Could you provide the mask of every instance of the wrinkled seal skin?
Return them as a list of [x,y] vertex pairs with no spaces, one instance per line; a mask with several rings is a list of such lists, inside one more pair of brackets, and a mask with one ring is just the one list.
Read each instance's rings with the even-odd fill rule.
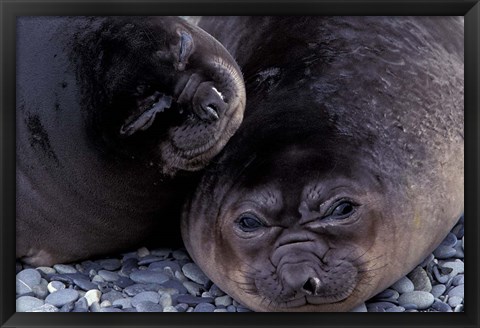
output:
[[211,158],[218,153],[238,127],[243,117],[245,93],[241,72],[232,57],[215,39],[202,30],[177,17],[125,17],[25,18],[18,21],[17,79],[17,257],[32,265],[48,265],[82,259],[133,247],[150,239],[166,243],[180,239],[179,224],[180,206],[186,192],[192,188],[196,180],[196,171],[204,167]]
[[387,287],[410,271],[438,245],[458,219],[464,208],[463,71],[463,17],[308,17],[256,18],[203,18],[199,25],[222,42],[237,60],[244,74],[248,98],[244,120],[240,128],[221,153],[207,168],[192,198],[185,207],[182,223],[182,233],[187,249],[201,269],[220,287],[241,303],[257,311],[348,311]]

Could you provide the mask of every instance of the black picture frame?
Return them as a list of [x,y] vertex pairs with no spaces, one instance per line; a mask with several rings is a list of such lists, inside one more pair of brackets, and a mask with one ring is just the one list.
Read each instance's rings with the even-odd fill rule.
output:
[[[136,1],[132,0],[104,1],[52,0],[22,1],[0,0],[1,43],[0,47],[1,79],[0,140],[1,144],[0,177],[1,190],[0,197],[1,268],[0,273],[0,327],[93,327],[154,327],[217,326],[232,327],[255,326],[298,327],[416,327],[478,327],[480,320],[479,307],[480,291],[478,281],[479,273],[478,269],[479,257],[478,190],[479,182],[478,171],[480,130],[479,109],[479,58],[480,4],[476,1],[443,1],[437,0],[407,1],[366,1],[276,0],[246,1],[218,0]],[[15,313],[15,255],[15,66],[16,16],[52,15],[252,15],[260,15],[460,15],[465,16],[465,184],[466,189],[465,198],[466,271],[465,312],[461,313],[314,313],[222,313],[199,313],[177,314],[149,313],[104,313],[100,314],[70,313]]]

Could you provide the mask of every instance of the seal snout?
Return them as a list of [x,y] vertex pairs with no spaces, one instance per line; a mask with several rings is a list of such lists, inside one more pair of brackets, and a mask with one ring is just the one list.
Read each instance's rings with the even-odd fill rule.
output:
[[321,282],[319,278],[317,277],[309,277],[302,287],[302,291],[308,295],[319,295],[320,288],[321,286]]

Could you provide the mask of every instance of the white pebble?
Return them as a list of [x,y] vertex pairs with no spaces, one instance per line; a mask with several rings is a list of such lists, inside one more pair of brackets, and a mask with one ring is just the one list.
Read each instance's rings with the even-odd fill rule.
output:
[[94,289],[87,291],[84,296],[87,301],[88,306],[90,307],[93,303],[98,302],[99,302],[102,294],[101,291]]

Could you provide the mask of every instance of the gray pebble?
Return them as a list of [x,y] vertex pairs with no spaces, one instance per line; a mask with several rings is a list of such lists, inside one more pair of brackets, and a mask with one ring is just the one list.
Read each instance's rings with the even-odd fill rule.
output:
[[133,307],[137,307],[140,303],[147,301],[154,303],[158,303],[160,299],[160,295],[156,292],[151,291],[147,291],[138,294],[133,297],[131,303]]
[[167,306],[163,308],[163,312],[180,312],[173,306]]
[[434,258],[434,255],[433,254],[429,254],[418,266],[422,267],[426,267]]
[[50,267],[37,267],[36,270],[38,270],[41,274],[48,275],[55,274],[56,272],[56,270]]
[[163,260],[162,258],[152,255],[147,255],[139,260],[138,265],[146,265]]
[[161,288],[161,284],[135,284],[125,288],[123,291],[126,295],[130,296],[134,296],[142,292],[148,291],[152,291],[159,292],[157,291]]
[[418,308],[418,306],[417,305],[412,303],[407,303],[409,304],[404,304],[402,305],[405,310],[417,310]]
[[62,306],[59,310],[59,312],[71,312],[74,308],[74,302],[70,302]]
[[464,273],[464,263],[460,260],[456,260],[452,262],[446,262],[441,265],[442,268],[450,268],[452,269],[449,275],[450,278],[455,276],[461,273]]
[[138,303],[136,307],[137,311],[140,312],[163,312],[163,310],[162,306],[153,302],[147,301],[143,301],[139,303]]
[[205,285],[209,282],[209,278],[205,275],[197,265],[193,263],[187,263],[182,267],[182,271],[186,277],[187,277],[197,283],[204,286]]
[[39,285],[33,286],[32,290],[34,294],[37,298],[44,299],[49,293],[48,289],[46,285],[41,284]]
[[[162,286],[168,289],[173,289],[177,290],[179,294],[184,294],[188,293],[188,292],[184,285],[180,282],[176,280],[169,280],[162,284]],[[170,294],[172,294],[171,292]]]
[[214,312],[229,312],[227,311],[229,310],[225,309],[218,308],[213,311]]
[[112,307],[112,302],[109,301],[109,300],[105,300],[100,303],[100,307],[104,308],[111,307]]
[[31,310],[30,312],[59,312],[59,309],[56,307],[50,304],[44,304],[41,306]]
[[438,284],[438,285],[433,286],[431,292],[432,295],[437,298],[442,295],[445,291],[446,290],[446,286],[442,284]]
[[90,307],[91,312],[101,312],[101,308],[102,309],[99,303],[100,302],[95,302],[91,304]]
[[61,307],[66,304],[70,302],[73,302],[77,300],[79,296],[78,291],[71,289],[61,289],[51,294],[46,297],[45,302],[53,305],[57,307]]
[[455,307],[463,302],[463,298],[458,296],[453,296],[448,299],[448,303],[452,308],[456,308]]
[[201,303],[197,305],[196,305],[194,309],[194,312],[212,312],[215,310],[215,306],[209,303]]
[[461,305],[457,305],[454,310],[454,312],[463,312],[464,306],[463,304],[459,304]]
[[125,312],[117,308],[111,307],[101,307],[100,312]]
[[403,277],[393,284],[390,288],[391,288],[397,291],[401,294],[409,292],[411,292],[414,290],[414,286],[412,282],[409,278],[405,277]]
[[60,281],[67,284],[74,284],[74,280],[77,279],[87,279],[87,275],[79,273],[67,273],[65,274],[56,274],[49,276],[49,280],[52,281]]
[[391,289],[387,289],[374,296],[375,299],[390,299],[388,298],[396,299],[399,297],[399,293],[395,290]]
[[139,269],[137,267],[138,260],[135,258],[129,258],[125,260],[124,259],[121,270],[119,271],[119,275],[127,277],[129,277],[132,272]]
[[413,292],[408,292],[403,294],[399,297],[398,301],[400,305],[407,304],[416,304],[420,310],[425,309],[429,307],[433,304],[434,300],[434,299],[433,295],[427,292],[423,291],[411,291]]
[[456,252],[454,248],[452,247],[442,246],[440,246],[435,249],[433,253],[436,258],[441,259],[445,259],[450,258],[454,256]]
[[102,269],[102,266],[98,263],[91,261],[92,260],[89,260],[81,262],[81,264],[85,272],[89,272],[92,270],[97,271],[97,272]]
[[349,311],[352,312],[368,312],[367,308],[365,303],[363,303],[359,305],[351,310]]
[[149,265],[149,270],[158,271],[164,271],[166,267],[170,267],[173,271],[181,271],[179,264],[173,261],[167,260],[161,260],[163,261],[155,262]]
[[375,302],[366,304],[367,308],[369,312],[384,312],[388,309],[397,305],[394,304],[389,302],[385,302],[383,301],[381,302]]
[[226,295],[224,296],[223,296],[215,298],[215,305],[218,306],[223,306],[227,307],[227,306],[232,304],[232,298],[230,296]]
[[209,291],[212,296],[214,297],[218,297],[226,295],[217,285],[213,284],[210,289]]
[[184,288],[185,287],[189,294],[196,296],[198,296],[206,290],[203,287],[203,286],[191,281],[187,281],[183,283]]
[[463,284],[464,284],[464,274],[460,274],[456,276],[452,279],[452,285],[457,286]]
[[456,259],[457,258],[463,259],[464,257],[464,250],[463,250],[461,241],[460,240],[454,248],[456,252],[455,255]]
[[186,252],[182,250],[175,250],[172,254],[173,257],[177,260],[190,260],[190,258]]
[[100,260],[96,262],[100,265],[101,269],[102,268],[109,271],[113,271],[117,270],[121,267],[121,263],[120,260],[116,259],[103,259],[105,260]]
[[436,300],[435,300],[431,307],[435,310],[439,312],[451,312],[452,310],[449,305],[443,302]]
[[123,309],[130,308],[132,307],[131,302],[131,298],[121,298],[123,299],[118,299],[112,302],[112,305],[115,306],[119,306]]
[[161,284],[167,281],[168,280],[168,276],[160,272],[151,271],[147,270],[137,270],[139,271],[135,271],[130,274],[130,279],[137,283],[152,283]]
[[160,249],[155,249],[151,251],[151,254],[155,256],[163,258],[167,258],[170,255],[171,251],[170,249],[162,248],[158,248]]
[[430,292],[432,288],[432,286],[429,278],[428,277],[426,272],[422,267],[418,266],[412,271],[408,274],[408,277],[412,282],[414,286],[414,290],[419,291],[423,291]]
[[92,282],[98,285],[98,283],[102,283],[105,282],[104,277],[103,279],[100,275],[96,275],[92,278]]
[[115,281],[114,281],[113,285],[115,288],[115,286],[120,289],[123,289],[134,284],[134,283],[131,279],[127,277],[119,276],[119,279]]
[[227,306],[227,311],[230,312],[236,312],[236,307],[232,305],[228,305],[230,306]]
[[176,299],[178,303],[185,303],[191,305],[196,305],[202,303],[211,303],[215,300],[212,298],[206,298],[198,297],[190,295],[178,295],[178,296]]
[[442,284],[448,283],[447,282],[449,278],[448,274],[445,275],[441,274],[439,269],[438,266],[434,266],[433,268],[433,272],[436,280]]
[[187,277],[186,278],[182,271],[175,271],[175,278],[182,282],[189,281]]
[[450,247],[454,247],[457,242],[457,238],[456,235],[451,232],[448,233],[448,234],[441,243],[440,246]]
[[457,296],[463,298],[464,296],[464,286],[463,284],[455,287],[448,292],[448,296],[450,297]]
[[29,312],[33,309],[37,308],[43,305],[44,301],[40,299],[30,296],[22,296],[16,299],[16,311],[19,312]]
[[59,281],[51,281],[47,286],[48,291],[51,293],[53,293],[59,290],[64,289],[66,288],[65,284]]
[[74,279],[74,284],[83,290],[86,291],[97,288],[97,285],[86,279]]
[[171,294],[166,293],[164,293],[160,296],[159,303],[164,309],[168,307],[171,307],[173,303]]
[[242,306],[239,306],[235,309],[237,309],[237,312],[252,312],[251,310],[247,308]]
[[72,265],[58,264],[57,264],[52,267],[60,274],[69,274],[76,273],[78,272]]
[[137,250],[137,256],[140,258],[145,257],[150,254],[149,250],[145,247],[142,247]]
[[176,308],[178,312],[183,312],[187,311],[188,307],[188,304],[184,303],[180,303],[175,306],[175,308]]
[[384,311],[386,312],[405,312],[406,309],[404,307],[400,306],[396,306],[389,308]]
[[21,271],[16,275],[16,294],[21,295],[31,292],[32,292],[32,287],[41,283],[41,276],[39,272],[37,270],[33,269],[26,269]]
[[75,302],[73,312],[88,312],[88,303],[85,297],[81,297]]
[[464,225],[462,224],[458,224],[452,229],[452,233],[456,236],[457,239],[461,239],[464,235]]
[[98,275],[100,275],[105,281],[109,282],[113,282],[119,279],[120,277],[118,273],[105,270],[100,270],[99,272],[98,270]]
[[118,291],[111,291],[106,293],[101,296],[101,300],[102,302],[107,300],[111,302],[113,304],[114,301],[119,299],[123,299],[124,297],[122,293]]

